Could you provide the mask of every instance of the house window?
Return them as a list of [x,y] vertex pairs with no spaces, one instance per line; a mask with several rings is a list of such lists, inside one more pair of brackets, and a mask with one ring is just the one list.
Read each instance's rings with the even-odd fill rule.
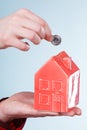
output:
[[79,78],[80,74],[79,70],[77,71],[71,75],[70,74],[69,81],[69,91],[68,102],[69,108],[73,107],[74,106],[75,106],[76,101],[75,103],[77,97],[76,97],[79,91]]
[[50,97],[48,95],[44,94],[39,94],[39,104],[45,105],[49,105],[49,103],[50,99],[49,101]]
[[63,91],[63,89],[61,81],[56,81],[52,80],[52,90],[55,91]]
[[42,90],[49,90],[50,89],[49,86],[49,81],[48,80],[40,79],[39,80],[39,89]]

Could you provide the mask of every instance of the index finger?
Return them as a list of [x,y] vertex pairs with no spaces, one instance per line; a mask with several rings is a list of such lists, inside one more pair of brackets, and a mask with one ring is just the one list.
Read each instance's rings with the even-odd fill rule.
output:
[[44,40],[45,38],[47,41],[51,41],[52,39],[52,33],[50,28],[47,22],[39,16],[35,14],[31,11],[27,9],[22,9],[18,12],[21,13],[25,16],[23,17],[25,17],[32,20],[33,21],[38,23],[43,27],[45,34]]

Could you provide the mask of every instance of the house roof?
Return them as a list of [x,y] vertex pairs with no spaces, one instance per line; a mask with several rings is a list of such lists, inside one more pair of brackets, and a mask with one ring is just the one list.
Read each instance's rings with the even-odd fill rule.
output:
[[78,66],[77,66],[69,55],[64,51],[60,52],[58,55],[54,56],[53,57],[53,58],[55,61],[67,75],[71,75],[72,74],[78,70],[79,70]]

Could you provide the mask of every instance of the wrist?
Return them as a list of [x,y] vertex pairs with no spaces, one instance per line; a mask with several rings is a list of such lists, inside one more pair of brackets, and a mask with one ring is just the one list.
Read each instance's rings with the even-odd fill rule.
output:
[[7,115],[4,114],[3,101],[9,98],[8,97],[0,99],[0,122],[5,123],[7,122],[7,120],[5,116]]

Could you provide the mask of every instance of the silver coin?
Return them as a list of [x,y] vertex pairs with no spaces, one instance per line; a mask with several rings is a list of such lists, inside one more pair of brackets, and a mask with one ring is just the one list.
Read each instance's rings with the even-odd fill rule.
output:
[[57,44],[58,46],[61,42],[61,37],[58,35],[53,35],[53,37],[51,43],[56,46]]

